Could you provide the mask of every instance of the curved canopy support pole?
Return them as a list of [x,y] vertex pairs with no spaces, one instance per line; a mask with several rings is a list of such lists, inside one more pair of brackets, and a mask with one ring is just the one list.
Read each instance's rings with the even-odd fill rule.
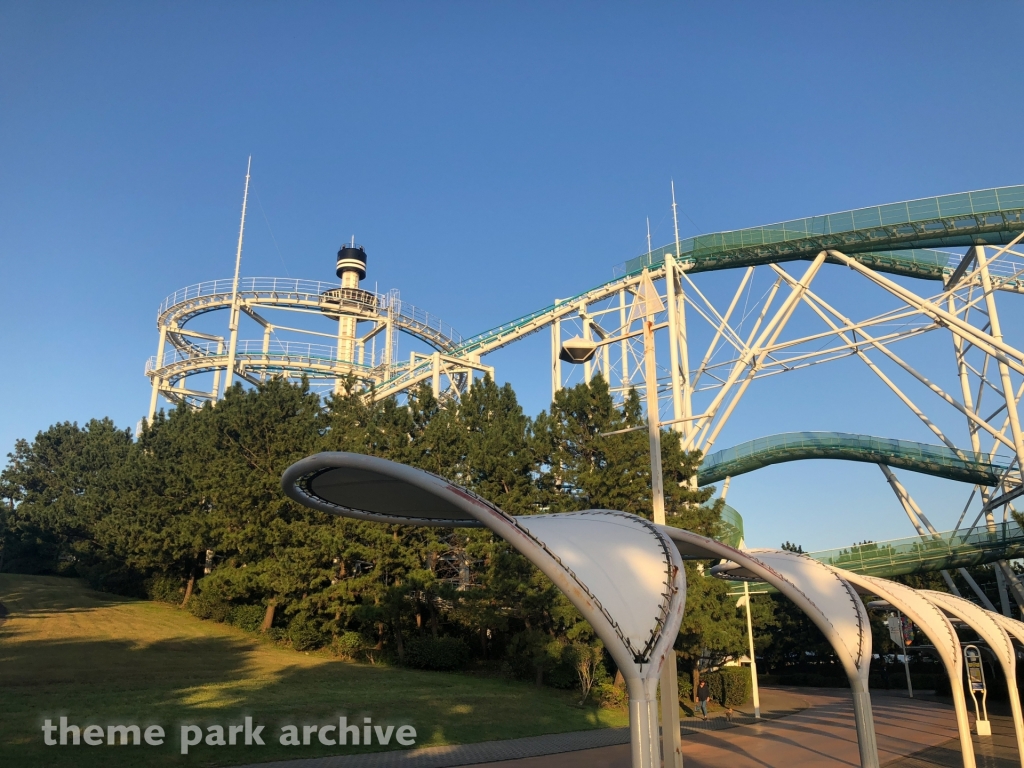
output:
[[927,590],[919,590],[921,595],[950,615],[969,625],[988,645],[999,661],[1006,677],[1020,765],[1024,766],[1024,722],[1022,718],[1020,698],[1016,682],[1016,662],[1015,653],[1010,636],[999,621],[999,614],[988,611],[964,599],[944,593]]
[[686,585],[682,559],[664,527],[624,512],[605,510],[512,517],[478,496],[435,475],[380,458],[341,452],[316,454],[289,467],[281,478],[284,492],[298,503],[335,515],[376,522],[441,527],[485,527],[510,544],[546,575],[589,622],[624,676],[630,698],[630,727],[633,768],[658,768],[661,762],[658,735],[657,682],[675,643],[684,610]]
[[[742,551],[682,529],[664,527],[663,531],[674,540],[683,556],[695,558],[721,558],[735,563],[746,576],[766,581],[788,598],[814,622],[833,648],[842,665],[851,685],[858,743],[862,768],[878,768],[879,760],[868,685],[868,678],[871,655],[871,631],[867,611],[852,585],[825,565],[805,555],[783,551],[765,550]],[[713,573],[727,573],[736,566],[719,565],[712,569]]]
[[913,589],[902,584],[884,579],[854,573],[837,568],[832,568],[844,579],[866,593],[874,594],[890,603],[920,628],[933,644],[945,668],[950,681],[964,768],[976,768],[976,763],[966,702],[962,683],[963,665],[959,640],[951,623],[941,609]]

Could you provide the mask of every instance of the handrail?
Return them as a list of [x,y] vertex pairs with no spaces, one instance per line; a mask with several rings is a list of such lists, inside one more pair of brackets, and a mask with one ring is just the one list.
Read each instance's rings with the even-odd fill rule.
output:
[[[238,291],[240,295],[252,294],[274,298],[278,304],[286,297],[295,296],[300,301],[321,303],[325,293],[334,299],[342,289],[337,283],[288,278],[258,277],[240,278]],[[430,331],[430,336],[443,342],[444,348],[454,348],[462,343],[462,335],[438,317],[392,295],[359,290],[364,294],[374,297],[378,313],[383,314],[391,310],[405,325],[424,331]],[[187,286],[166,297],[158,309],[158,318],[176,307],[200,299],[231,295],[233,281],[229,279],[220,279]]]
[[931,445],[910,441],[839,432],[793,432],[773,435],[752,440],[714,453],[704,458],[698,472],[698,484],[705,485],[774,464],[807,459],[831,459],[878,463],[940,477],[988,486],[998,485],[1009,466],[991,461],[988,455],[965,450],[954,451],[946,446]]
[[968,531],[950,531],[938,533],[928,538],[910,537],[878,542],[868,542],[848,547],[809,553],[810,557],[827,564],[864,574],[888,577],[926,571],[934,571],[980,564],[1005,559],[1011,559],[1024,556],[1024,529],[1015,521],[1006,521]]
[[[1007,243],[1024,228],[1024,185],[944,195],[787,221],[769,225],[697,236],[680,241],[677,258],[689,271],[696,272],[788,260],[811,258],[822,250],[835,249],[851,255],[882,251],[881,255],[903,259],[904,265],[893,265],[921,277],[941,279],[948,264],[934,252],[919,249]],[[663,263],[666,255],[677,253],[674,243],[626,262],[625,271],[629,272]],[[897,257],[895,251],[906,253],[911,248],[909,257]]]

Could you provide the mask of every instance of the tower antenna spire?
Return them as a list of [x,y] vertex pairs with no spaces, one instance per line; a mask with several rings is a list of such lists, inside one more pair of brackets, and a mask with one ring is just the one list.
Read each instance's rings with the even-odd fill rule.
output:
[[672,204],[674,224],[675,240],[675,255],[677,259],[680,256],[678,219],[677,214],[677,209],[674,186],[674,180],[671,180],[671,184]]
[[232,298],[229,328],[230,333],[227,365],[225,373],[224,392],[231,387],[234,375],[239,323],[239,311],[238,292],[240,271],[247,203],[248,190],[250,181],[251,159],[251,154],[248,160],[238,243],[232,289]]
[[651,238],[651,233],[650,228],[649,217],[650,216],[646,217],[647,229],[647,237],[648,255],[650,255],[652,251]]
[[233,286],[233,303],[237,298],[237,294],[240,271],[240,265],[242,253],[245,220],[246,216],[247,200],[248,189],[250,181],[251,159],[251,154],[248,159],[247,171],[243,199],[239,238],[237,247]]

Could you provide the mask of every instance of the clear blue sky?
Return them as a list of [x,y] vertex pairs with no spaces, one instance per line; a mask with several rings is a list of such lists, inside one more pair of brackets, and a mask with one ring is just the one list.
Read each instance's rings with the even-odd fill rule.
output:
[[[1021,183],[1019,54],[1000,30],[1021,28],[1024,10],[1018,3],[884,3],[218,3],[7,2],[0,11],[0,452],[54,422],[108,415],[129,428],[146,412],[150,390],[142,367],[156,347],[155,312],[162,298],[182,286],[231,274],[246,156],[252,153],[255,202],[247,235],[243,274],[330,279],[333,253],[353,232],[368,249],[372,281],[443,318],[465,334],[476,332],[611,278],[613,266],[642,251],[645,217],[651,217],[657,243],[669,241],[668,182],[675,178],[685,236],[929,195]],[[816,548],[909,534],[910,529],[874,466],[815,462],[770,469],[735,481],[730,500],[746,516],[749,544],[769,546],[788,538]],[[746,401],[719,446],[781,430],[836,429],[929,439],[881,389],[861,398],[853,368],[838,366],[771,380]],[[490,359],[535,414],[549,398],[546,339],[537,338]],[[940,527],[951,527],[965,498],[961,485],[907,477]],[[837,272],[827,278],[854,300],[862,289]]]

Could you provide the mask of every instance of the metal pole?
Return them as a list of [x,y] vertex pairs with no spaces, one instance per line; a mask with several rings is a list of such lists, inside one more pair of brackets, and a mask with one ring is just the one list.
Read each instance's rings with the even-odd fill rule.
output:
[[752,624],[749,587],[748,582],[743,581],[744,593],[744,601],[746,612],[746,621],[747,627],[750,664],[754,710],[754,715],[756,719],[760,719],[760,706],[754,640],[752,632]]
[[645,384],[649,437],[654,523],[661,525],[666,525],[664,501],[663,477],[660,446],[660,429],[653,327],[653,318],[649,314],[643,321],[644,358],[645,366]]
[[[554,402],[557,393],[561,388],[562,377],[561,374],[561,361],[559,357],[561,346],[561,322],[560,318],[556,318],[552,324],[552,386],[551,401]],[[559,302],[556,298],[555,305]]]
[[909,666],[908,656],[906,650],[906,641],[903,632],[903,618],[898,608],[896,612],[899,623],[901,642],[901,650],[903,658],[909,698],[913,698],[913,691]]
[[620,383],[624,391],[630,386],[629,363],[628,359],[629,347],[629,341],[625,334],[628,332],[626,306],[626,293],[625,289],[619,289],[619,302],[620,336],[623,337],[621,343],[621,374]]
[[161,326],[159,336],[158,349],[155,362],[153,381],[153,386],[148,417],[147,421],[152,422],[157,408],[159,391],[162,383],[162,379],[159,375],[159,371],[163,366],[164,349],[166,340],[166,326]]
[[[675,274],[675,261],[673,257],[667,255],[665,259],[665,280],[666,302],[668,313],[668,328],[671,375],[671,387],[673,414],[673,419],[678,420],[690,415],[683,410],[683,397],[680,370],[680,352],[678,343],[681,335],[680,330],[680,319],[678,315],[677,292],[677,286]],[[677,422],[675,429],[685,429],[683,425]]]
[[225,391],[231,387],[234,373],[237,344],[239,319],[238,289],[243,242],[248,190],[250,178],[251,160],[251,155],[248,161],[239,236],[237,247],[235,268],[233,281],[231,310],[229,327],[230,335],[228,357],[224,387]]
[[[645,376],[652,488],[653,521],[659,525],[666,525],[663,477],[661,458],[660,431],[655,352],[652,315],[647,315],[643,321]],[[666,655],[660,678],[662,707],[662,749],[666,768],[682,768],[682,761],[676,656],[674,650],[670,650]]]

